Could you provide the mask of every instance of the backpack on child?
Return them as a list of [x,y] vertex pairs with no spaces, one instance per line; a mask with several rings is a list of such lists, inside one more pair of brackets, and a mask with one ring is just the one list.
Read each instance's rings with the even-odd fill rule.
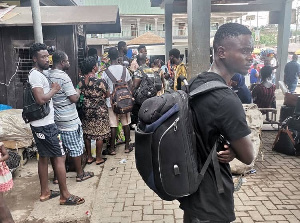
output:
[[[136,166],[145,183],[163,200],[174,200],[192,194],[197,191],[207,169],[211,161],[213,162],[219,194],[224,192],[216,149],[221,142],[217,140],[205,163],[200,166],[199,161],[199,154],[197,150],[202,148],[196,148],[196,138],[204,146],[201,136],[194,127],[193,120],[193,113],[190,104],[194,98],[214,90],[228,88],[228,86],[218,81],[211,81],[200,86],[191,92],[187,88],[187,92],[180,90],[151,98],[145,101],[142,105],[139,112],[139,121],[135,134],[135,147]],[[180,77],[177,83],[182,83]]]
[[30,85],[29,80],[28,80],[24,83],[23,96],[23,110],[22,114],[23,120],[27,123],[41,119],[47,116],[50,112],[49,102],[46,103],[42,105],[39,105],[36,101],[34,97],[31,84]]
[[125,114],[132,111],[133,105],[133,97],[131,92],[125,79],[126,79],[126,67],[123,67],[123,70],[122,75],[120,80],[117,80],[114,76],[109,70],[110,69],[106,69],[105,72],[113,83],[113,90],[111,96],[112,107],[113,111],[117,114]]

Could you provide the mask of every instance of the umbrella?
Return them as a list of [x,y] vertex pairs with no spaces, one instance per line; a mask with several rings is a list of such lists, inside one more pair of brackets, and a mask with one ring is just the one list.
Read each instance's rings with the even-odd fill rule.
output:
[[258,48],[254,48],[253,52],[254,54],[258,54],[262,51]]
[[295,51],[296,56],[297,55],[300,55],[300,49],[299,49]]

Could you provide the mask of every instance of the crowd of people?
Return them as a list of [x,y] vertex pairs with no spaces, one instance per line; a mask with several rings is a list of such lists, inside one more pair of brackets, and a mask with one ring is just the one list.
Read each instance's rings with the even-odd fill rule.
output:
[[[70,156],[73,161],[77,175],[75,181],[80,182],[94,177],[94,173],[84,171],[81,162],[85,147],[87,154],[87,164],[103,165],[107,159],[104,155],[116,155],[116,144],[121,124],[125,140],[124,152],[129,153],[134,149],[134,143],[130,143],[130,129],[133,124],[138,124],[138,115],[142,102],[148,98],[177,90],[177,76],[187,76],[186,66],[182,61],[180,51],[173,48],[169,53],[169,59],[165,64],[159,59],[150,62],[147,56],[147,48],[142,45],[138,47],[138,53],[131,58],[127,57],[127,44],[121,40],[116,47],[111,47],[105,55],[99,60],[96,49],[89,49],[88,54],[80,66],[80,76],[78,86],[74,86],[67,72],[70,66],[67,53],[60,51],[55,51],[52,56],[53,64],[49,70],[49,55],[46,44],[36,43],[30,47],[30,51],[34,65],[29,74],[29,79],[36,102],[41,105],[49,102],[50,110],[48,115],[42,119],[30,122],[32,131],[39,154],[38,171],[41,189],[40,198],[41,202],[60,196],[60,205],[79,205],[85,202],[84,198],[71,194],[67,188],[66,179],[65,156]],[[248,71],[253,62],[252,52],[253,44],[251,31],[242,25],[231,22],[220,27],[217,32],[213,44],[214,56],[210,70],[199,75],[191,82],[191,90],[208,81],[215,80],[230,85],[240,98],[240,101],[230,88],[209,93],[207,97],[199,97],[194,104],[194,109],[197,121],[195,125],[203,136],[203,142],[208,151],[200,151],[204,161],[206,156],[210,152],[212,143],[220,133],[230,142],[230,146],[226,145],[218,153],[225,190],[224,194],[219,195],[216,190],[213,168],[209,167],[197,193],[179,200],[184,211],[184,222],[230,222],[235,219],[233,197],[233,183],[228,162],[235,157],[244,163],[249,164],[253,161],[253,146],[249,137],[250,131],[247,125],[242,103],[257,103],[259,107],[273,106],[275,86],[269,81],[275,68],[266,64],[258,73],[255,63],[250,73],[252,85],[251,93],[246,85],[244,76]],[[117,105],[113,98],[116,94],[118,87],[129,91],[132,96],[132,103],[131,112],[119,112],[115,109]],[[53,182],[59,184],[59,191],[50,190],[48,186],[48,161],[49,157],[55,174]],[[6,157],[3,145],[0,143],[0,164]],[[0,212],[1,219],[12,217],[8,210],[2,207],[5,212]],[[96,158],[92,156],[91,143],[92,139],[96,141]],[[3,200],[1,190],[0,191],[0,200]],[[108,148],[103,149],[105,142]]]

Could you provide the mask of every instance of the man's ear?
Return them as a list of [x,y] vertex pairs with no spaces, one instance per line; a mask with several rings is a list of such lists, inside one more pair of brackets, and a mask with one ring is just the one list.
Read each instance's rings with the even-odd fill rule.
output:
[[226,57],[225,47],[221,46],[220,45],[217,49],[217,54],[220,59],[225,59]]
[[32,59],[35,64],[37,61],[37,57],[35,55],[31,57],[33,58]]

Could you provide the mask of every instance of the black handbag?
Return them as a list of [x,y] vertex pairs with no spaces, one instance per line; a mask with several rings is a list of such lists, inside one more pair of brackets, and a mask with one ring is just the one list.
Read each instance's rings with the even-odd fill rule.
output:
[[[42,105],[39,105],[36,101],[33,94],[32,87],[28,80],[24,83],[23,94],[23,108],[22,117],[26,124],[27,123],[34,121],[39,120],[47,116],[50,112],[49,101]],[[42,72],[38,71],[41,73],[51,82],[51,80],[45,76]]]
[[295,116],[287,118],[284,122],[282,126],[278,133],[274,142],[272,150],[281,153],[288,155],[295,156],[299,156],[300,154],[300,117]]
[[47,116],[50,112],[49,102],[46,103],[42,105],[37,104],[34,97],[32,90],[31,84],[28,81],[24,83],[23,105],[23,110],[22,114],[23,120],[27,123],[41,119]]

